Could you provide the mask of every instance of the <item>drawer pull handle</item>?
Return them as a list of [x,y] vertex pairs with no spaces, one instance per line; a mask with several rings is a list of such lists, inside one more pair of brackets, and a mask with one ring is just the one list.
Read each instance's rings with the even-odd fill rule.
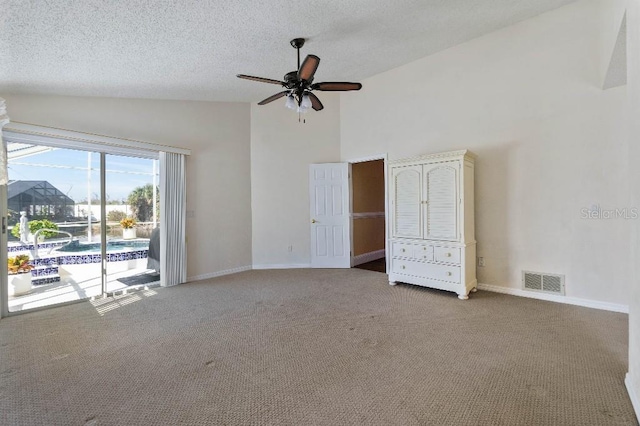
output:
[[423,250],[427,250],[427,248],[425,247],[423,247]]
[[447,272],[447,276],[452,276],[452,273],[451,272]]
[[405,265],[402,265],[401,268],[404,269],[406,268]]
[[447,257],[451,257],[451,253],[446,253],[445,257],[446,256]]
[[403,249],[401,249],[401,252],[405,252],[406,251],[403,247]]

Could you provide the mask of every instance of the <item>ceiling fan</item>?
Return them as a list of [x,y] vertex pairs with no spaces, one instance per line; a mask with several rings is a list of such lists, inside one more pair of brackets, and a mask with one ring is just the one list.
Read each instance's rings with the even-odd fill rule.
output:
[[314,75],[318,67],[320,60],[319,56],[311,55],[307,55],[301,65],[300,60],[300,48],[306,43],[304,38],[292,39],[290,43],[297,51],[298,66],[297,71],[292,71],[284,75],[283,81],[241,74],[236,75],[240,78],[261,82],[280,85],[287,89],[265,99],[258,103],[258,105],[265,105],[287,95],[286,107],[303,113],[312,108],[318,112],[324,108],[320,100],[312,91],[345,91],[360,90],[362,86],[360,83],[344,82],[327,82],[313,83]]

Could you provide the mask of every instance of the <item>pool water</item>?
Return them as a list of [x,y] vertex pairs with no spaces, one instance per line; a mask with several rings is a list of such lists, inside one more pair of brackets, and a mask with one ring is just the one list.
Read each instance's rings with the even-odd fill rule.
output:
[[[75,239],[73,242],[65,246],[55,249],[54,251],[62,252],[81,253],[101,253],[101,243],[81,243]],[[122,251],[128,249],[148,249],[149,244],[148,240],[144,241],[137,240],[133,241],[111,241],[107,242],[107,252]]]

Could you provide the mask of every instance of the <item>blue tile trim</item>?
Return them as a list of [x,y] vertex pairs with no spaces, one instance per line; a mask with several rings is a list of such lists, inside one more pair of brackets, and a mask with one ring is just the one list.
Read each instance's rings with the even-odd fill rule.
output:
[[[9,245],[6,250],[10,253],[24,251],[31,251],[35,248],[33,244],[20,244],[16,245]],[[67,244],[68,241],[63,241],[59,242],[55,242],[45,243],[38,244],[39,249],[58,247]]]
[[51,265],[47,266],[38,266],[31,270],[31,273],[32,277],[37,277],[46,276],[54,274],[56,274],[59,272],[58,267],[57,265]]
[[[85,264],[100,263],[102,259],[100,254],[74,254],[76,255],[71,255],[48,257],[34,259],[29,262],[33,266],[38,267],[64,265],[72,265]],[[142,259],[146,259],[148,255],[148,251],[146,248],[142,250],[138,250],[125,252],[107,253],[107,262],[115,262]]]
[[[60,282],[59,271],[58,265],[73,265],[97,263],[101,263],[101,254],[84,254],[80,255],[72,255],[48,257],[36,259],[32,259],[29,263],[35,268],[31,270],[32,280],[32,285],[39,286]],[[146,259],[148,255],[148,249],[111,253],[107,253],[107,262],[116,262],[140,259]]]
[[32,285],[37,286],[38,286],[55,283],[56,282],[60,282],[60,277],[58,276],[52,276],[48,277],[32,278]]

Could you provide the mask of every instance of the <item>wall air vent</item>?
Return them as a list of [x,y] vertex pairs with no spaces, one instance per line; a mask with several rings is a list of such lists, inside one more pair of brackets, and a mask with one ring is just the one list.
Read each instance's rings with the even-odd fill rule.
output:
[[534,272],[527,271],[523,271],[522,276],[523,287],[525,290],[542,292],[561,295],[565,295],[565,279],[564,275]]

